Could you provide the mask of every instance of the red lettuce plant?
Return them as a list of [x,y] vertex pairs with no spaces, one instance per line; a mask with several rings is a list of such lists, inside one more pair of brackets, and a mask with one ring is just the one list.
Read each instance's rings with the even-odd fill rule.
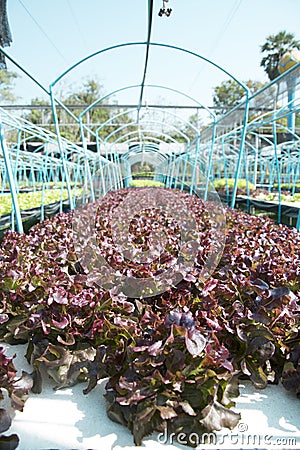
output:
[[[7,392],[11,400],[11,406],[15,409],[22,411],[29,392],[32,387],[32,379],[24,370],[21,377],[17,377],[17,372],[12,359],[5,355],[4,347],[0,347],[0,402],[4,400],[4,391]],[[15,434],[8,436],[2,434],[10,428],[12,420],[8,411],[4,408],[0,408],[0,447],[4,450],[13,450],[18,446],[19,440],[18,436]]]
[[[77,254],[72,232],[73,213],[59,214],[33,227],[27,235],[7,232],[0,251],[0,338],[12,344],[28,342],[27,358],[33,367],[34,391],[39,393],[42,388],[41,366],[44,366],[59,388],[81,381],[88,381],[87,393],[92,389],[100,378],[109,377],[106,389],[107,410],[110,418],[126,425],[132,431],[136,444],[153,431],[167,428],[171,432],[202,433],[236,425],[240,416],[232,411],[239,377],[250,379],[258,389],[280,381],[289,390],[299,395],[300,337],[300,234],[297,230],[275,224],[269,219],[250,216],[240,211],[226,209],[226,244],[217,268],[205,283],[201,276],[205,258],[217,244],[202,200],[179,191],[178,195],[194,214],[199,230],[198,249],[192,266],[183,273],[180,283],[159,294],[143,298],[125,295],[120,286],[102,285],[94,274],[84,269]],[[123,276],[150,278],[172,266],[179,253],[179,231],[176,224],[155,210],[146,211],[144,216],[136,215],[128,230],[130,242],[146,251],[151,245],[149,224],[168,226],[167,251],[156,260],[140,262],[124,258],[114,243],[108,214],[126,198],[128,189],[109,193],[99,205],[95,227],[100,250],[106,263]],[[94,231],[87,228],[87,236]]]
[[232,365],[229,360],[230,353],[213,334],[199,324],[187,307],[178,307],[168,312],[155,312],[149,306],[145,306],[139,321],[123,322],[123,326],[130,332],[132,338],[120,337],[117,346],[104,344],[98,347],[96,356],[91,366],[90,374],[93,374],[86,392],[90,391],[95,385],[98,378],[108,374],[109,378],[106,388],[107,413],[111,419],[126,425],[132,431],[136,445],[140,445],[144,436],[151,434],[154,430],[161,431],[167,426],[169,431],[177,433],[184,427],[185,432],[195,431],[200,435],[204,432],[219,430],[223,427],[234,428],[241,416],[228,408],[234,404],[230,398],[230,393],[238,395],[237,385]]

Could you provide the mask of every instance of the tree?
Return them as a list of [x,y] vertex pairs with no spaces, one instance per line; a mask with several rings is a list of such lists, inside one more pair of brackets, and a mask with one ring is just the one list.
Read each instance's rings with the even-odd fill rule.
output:
[[[98,100],[104,95],[102,86],[96,79],[85,79],[79,87],[74,85],[65,87],[57,97],[66,107],[72,106],[71,113],[78,118],[84,109]],[[123,125],[130,124],[131,120],[127,114],[117,115],[121,112],[117,105],[111,104],[112,108],[103,107],[99,104],[92,108],[83,116],[82,121],[92,132],[96,132],[100,125],[108,121],[107,125],[99,130],[98,134],[100,138],[105,138],[112,132],[119,129]],[[46,108],[33,109],[28,113],[24,115],[26,119],[37,125],[42,125],[51,131],[55,131],[53,123],[52,111],[49,103],[43,99],[35,98],[31,100],[31,105],[39,105]],[[73,142],[81,142],[80,128],[78,122],[68,113],[63,109],[57,106],[57,116],[61,135]],[[130,126],[119,131],[114,136],[114,140],[131,130]],[[89,131],[85,130],[88,140],[95,142],[96,138]]]
[[6,70],[0,70],[0,102],[3,103],[11,103],[15,102],[17,98],[15,96],[13,93],[14,81],[18,76],[15,72],[13,72]]
[[[245,90],[236,81],[232,80],[223,81],[220,85],[214,88],[213,103],[216,108],[216,114],[220,115],[225,113],[229,110],[233,108],[243,101],[245,97]],[[249,89],[251,95],[252,95],[266,85],[258,81],[249,80],[244,82],[243,82]]]
[[84,104],[89,105],[102,97],[103,93],[102,91],[103,87],[96,79],[87,78],[89,79],[84,80],[79,90],[74,90],[74,86],[70,94],[63,98],[64,104]]
[[35,98],[31,100],[31,105],[37,105],[42,107],[45,106],[45,108],[34,109],[30,110],[30,112],[25,114],[24,117],[26,119],[32,123],[36,125],[41,125],[45,127],[46,124],[51,124],[52,120],[52,113],[49,102],[43,99]]
[[281,31],[275,35],[270,35],[266,38],[266,42],[261,46],[261,53],[268,53],[262,59],[260,64],[264,69],[268,76],[270,81],[271,81],[278,77],[280,74],[278,70],[278,65],[282,57],[286,52],[295,48],[300,49],[300,41],[295,40],[295,37],[293,33],[289,33],[286,31]]
[[222,81],[221,85],[214,87],[213,103],[216,108],[216,114],[223,114],[227,111],[238,105],[243,97],[245,93],[245,91],[238,83],[233,80]]
[[[71,93],[64,96],[61,100],[64,105],[83,105],[88,106],[100,99],[104,95],[103,90],[103,86],[99,83],[97,79],[88,78],[83,81],[82,85],[78,88],[70,87]],[[60,127],[60,131],[63,136],[74,142],[79,142],[81,139],[79,128],[74,126],[74,120],[63,110],[58,110],[58,119],[61,125]],[[87,124],[92,131],[95,131],[99,125],[109,119],[110,113],[108,109],[104,108],[93,108],[86,113],[83,117],[83,123]],[[77,109],[72,109],[73,114],[78,117],[83,110],[81,107]],[[88,125],[93,124],[92,127]]]

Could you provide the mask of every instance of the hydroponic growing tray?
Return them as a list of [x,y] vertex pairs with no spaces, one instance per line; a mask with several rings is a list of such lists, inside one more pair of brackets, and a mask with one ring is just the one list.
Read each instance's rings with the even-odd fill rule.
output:
[[[53,390],[54,382],[46,381],[41,395],[31,394],[25,404],[24,411],[15,413],[13,423],[7,435],[14,433],[18,434],[20,439],[18,450],[71,450],[104,450],[132,450],[140,448],[155,450],[188,449],[187,445],[179,443],[190,439],[195,442],[198,436],[175,436],[166,438],[165,434],[156,433],[144,439],[141,447],[134,446],[133,437],[129,430],[121,425],[113,422],[106,416],[104,396],[106,380],[101,380],[93,391],[86,395],[81,392],[86,387],[85,383],[57,391]],[[300,429],[299,398],[289,394],[281,385],[269,385],[266,389],[258,390],[249,382],[242,382],[240,386],[240,397],[236,399],[236,411],[241,413],[242,418],[238,426],[231,431],[227,429],[217,433],[215,442],[211,436],[210,444],[199,445],[198,449],[257,449],[298,450],[300,446]],[[26,345],[11,346],[4,344],[8,355],[16,354],[15,365],[20,369],[31,371],[24,357]]]

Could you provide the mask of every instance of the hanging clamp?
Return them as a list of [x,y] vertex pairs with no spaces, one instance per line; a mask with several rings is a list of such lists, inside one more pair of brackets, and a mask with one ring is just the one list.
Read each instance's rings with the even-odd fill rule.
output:
[[163,0],[163,5],[158,14],[161,18],[163,15],[167,15],[165,16],[169,17],[172,11],[172,9],[170,8],[166,8],[165,3],[166,3],[170,0]]

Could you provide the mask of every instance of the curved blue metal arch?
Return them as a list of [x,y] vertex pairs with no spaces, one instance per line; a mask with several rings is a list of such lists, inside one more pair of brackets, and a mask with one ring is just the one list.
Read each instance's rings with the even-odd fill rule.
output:
[[50,87],[54,87],[59,81],[71,71],[78,66],[89,59],[108,51],[113,50],[124,47],[132,46],[137,45],[142,45],[157,46],[170,49],[181,51],[201,59],[207,62],[215,67],[220,70],[231,78],[237,83],[244,89],[246,93],[250,92],[248,87],[229,72],[220,66],[216,63],[207,58],[192,51],[176,46],[170,44],[166,44],[154,42],[149,42],[145,41],[143,42],[132,42],[117,44],[97,51],[83,58],[69,68],[53,81],[50,85]]
[[[181,95],[188,99],[193,101],[194,102],[199,106],[204,108],[212,117],[212,118],[216,119],[216,114],[208,108],[206,106],[187,94],[183,92],[176,89],[161,85],[147,84],[143,86],[147,87],[167,90]],[[123,87],[108,94],[96,100],[83,111],[82,111],[78,117],[82,117],[95,106],[102,101],[110,97],[111,96],[128,89],[136,88],[142,86],[139,84],[135,84],[137,85],[131,85]]]
[[[232,207],[234,207],[235,203],[238,179],[242,160],[243,149],[244,145],[246,130],[245,130],[248,118],[249,100],[249,95],[250,91],[248,87],[229,72],[211,60],[192,51],[174,45],[158,43],[149,43],[150,35],[148,35],[148,41],[144,42],[132,42],[114,45],[93,53],[82,59],[68,69],[55,80],[50,85],[51,98],[53,107],[54,109],[53,87],[67,74],[76,67],[89,59],[108,51],[133,46],[147,45],[147,57],[148,55],[148,51],[151,46],[165,48],[183,52],[206,62],[224,73],[235,81],[238,85],[242,87],[245,92],[246,98],[245,104],[244,121],[243,119],[244,127],[242,133],[242,137],[236,171],[232,200]],[[208,174],[211,170],[212,154],[211,153],[209,163]],[[144,81],[144,77],[141,86],[142,87]]]

